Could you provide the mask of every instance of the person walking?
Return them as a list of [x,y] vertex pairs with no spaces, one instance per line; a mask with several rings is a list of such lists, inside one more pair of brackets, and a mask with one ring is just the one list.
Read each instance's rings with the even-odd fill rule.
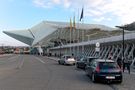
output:
[[109,53],[109,58],[107,58],[113,60],[113,54],[111,53]]
[[117,63],[121,70],[122,64],[122,59],[119,57],[118,56]]
[[127,57],[125,60],[124,58],[123,65],[123,73],[125,69],[126,68],[127,68],[129,75],[130,73],[130,61]]

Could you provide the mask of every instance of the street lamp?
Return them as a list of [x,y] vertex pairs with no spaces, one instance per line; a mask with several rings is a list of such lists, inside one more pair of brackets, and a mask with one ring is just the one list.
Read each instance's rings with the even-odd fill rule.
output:
[[123,29],[123,59],[124,57],[124,30],[133,31],[135,31],[135,22],[121,26],[115,26],[118,28]]
[[123,25],[125,26],[117,26],[115,27],[119,28],[123,30],[123,36],[122,34],[123,40],[122,39],[123,43],[122,45],[123,45],[123,48],[122,53],[123,51],[122,57],[122,61],[124,65],[125,54],[124,56],[124,49],[125,45],[124,44],[125,44],[124,39],[124,32],[125,34],[124,30],[127,29],[127,25]]
[[60,56],[60,60],[61,58],[61,40],[59,36],[58,38],[58,44],[60,48],[60,53],[59,51],[60,55],[59,53]]
[[123,36],[122,34],[123,40],[123,45],[122,43],[123,47],[123,51],[122,49],[123,53],[122,56],[123,54],[122,59],[123,63],[124,61],[124,56],[125,58],[124,53],[124,46],[125,48],[124,43],[125,45],[124,38],[124,31],[126,27],[126,25],[122,26],[117,26],[115,27],[119,28],[123,30]]
[[123,35],[122,36],[123,40],[122,41],[123,43],[122,42],[123,47],[123,51],[122,49],[123,54],[121,55],[123,55],[122,59],[124,62],[124,56],[125,58],[124,53],[124,49],[125,45],[124,44],[125,44],[124,39],[124,34],[125,32],[124,31],[126,27],[127,26],[117,26],[115,27],[119,28],[123,30]]

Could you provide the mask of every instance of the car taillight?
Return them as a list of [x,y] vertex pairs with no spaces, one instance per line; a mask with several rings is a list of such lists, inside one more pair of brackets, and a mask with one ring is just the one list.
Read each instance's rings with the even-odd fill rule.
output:
[[100,72],[100,69],[98,65],[96,68],[96,72]]

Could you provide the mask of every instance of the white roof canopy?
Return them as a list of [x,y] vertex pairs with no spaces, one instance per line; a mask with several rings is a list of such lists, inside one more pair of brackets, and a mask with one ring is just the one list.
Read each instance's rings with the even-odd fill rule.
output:
[[[58,39],[65,40],[67,42],[69,41],[70,37],[70,23],[68,22],[62,22],[46,21],[42,21],[42,22],[33,27],[29,29],[23,30],[4,31],[3,32],[8,35],[14,38],[27,44],[31,46],[41,45],[45,46],[50,44],[54,44],[54,42],[60,40]],[[115,30],[117,32],[115,28],[111,28],[103,25],[93,24],[86,24],[76,23],[76,30],[72,30],[72,38],[74,38],[74,40],[79,40],[80,38],[80,42],[81,40],[82,34],[81,34],[84,29],[85,31],[85,36],[84,38],[86,39],[88,35],[91,39],[97,39],[98,36],[99,38],[99,33],[102,37],[106,36],[110,36],[112,34],[107,32],[113,32]],[[79,38],[78,36],[78,31],[79,33]]]

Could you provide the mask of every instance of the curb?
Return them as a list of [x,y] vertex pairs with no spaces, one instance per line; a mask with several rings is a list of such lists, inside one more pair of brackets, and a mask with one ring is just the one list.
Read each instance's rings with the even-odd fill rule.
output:
[[47,57],[47,59],[52,59],[50,60],[58,61],[60,59],[56,58]]

